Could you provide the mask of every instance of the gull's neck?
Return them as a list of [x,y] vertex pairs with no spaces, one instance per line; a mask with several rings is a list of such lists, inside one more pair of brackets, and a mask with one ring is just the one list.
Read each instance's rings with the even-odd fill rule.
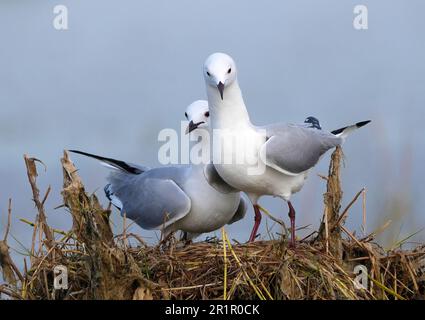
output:
[[230,129],[251,126],[250,118],[243,100],[242,94],[237,79],[232,84],[226,87],[224,93],[224,98],[222,101],[218,89],[207,84],[207,93],[210,111],[211,115],[210,120],[210,129]]
[[[204,151],[206,150],[210,150],[210,149],[211,147],[211,141],[209,135],[208,129],[206,128],[200,128],[196,130],[203,133],[201,134],[203,134],[199,140],[191,140],[190,143],[190,151],[196,144],[196,147]],[[209,159],[211,163],[212,161],[212,157],[211,150],[210,155]],[[191,139],[194,138],[193,135],[195,133],[191,133]],[[203,166],[205,165],[204,163],[199,166]]]

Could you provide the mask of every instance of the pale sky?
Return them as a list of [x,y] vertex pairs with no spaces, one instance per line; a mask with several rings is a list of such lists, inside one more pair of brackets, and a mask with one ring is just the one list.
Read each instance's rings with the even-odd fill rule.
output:
[[[233,56],[239,68],[239,80],[248,110],[254,123],[301,122],[310,114],[319,118],[323,128],[333,129],[370,118],[373,122],[348,138],[344,148],[346,159],[342,175],[344,193],[343,208],[363,186],[367,188],[367,226],[368,232],[392,218],[393,224],[382,241],[387,244],[425,227],[423,184],[425,155],[424,151],[423,124],[425,101],[425,2],[420,0],[402,2],[385,0],[360,1],[369,8],[368,30],[354,30],[353,25],[355,1],[318,0],[264,1],[133,1],[78,0],[44,1],[2,0],[0,6],[0,231],[4,230],[8,197],[13,199],[13,236],[28,245],[32,229],[17,220],[21,217],[34,221],[35,212],[23,162],[24,152],[40,159],[47,165],[47,173],[40,168],[39,184],[42,191],[52,184],[53,191],[46,204],[48,219],[52,226],[67,229],[71,218],[64,210],[53,210],[60,204],[61,172],[59,159],[64,148],[74,148],[149,166],[158,166],[157,153],[161,144],[157,140],[158,133],[165,128],[179,129],[185,107],[194,100],[206,98],[202,69],[203,60],[212,52],[221,51]],[[322,196],[326,185],[316,174],[327,174],[329,155],[312,171],[304,189],[293,197],[298,226],[310,225],[309,233],[317,227],[322,213]],[[89,192],[96,192],[104,204],[103,188],[108,171],[91,160],[73,156]],[[254,221],[251,207],[244,220],[227,228],[231,237],[244,242]],[[69,30],[59,31],[53,27],[53,7],[60,3],[68,7]],[[286,204],[279,200],[264,197],[260,202],[278,217],[289,223]],[[359,201],[350,212],[347,224],[350,229],[360,231],[361,206]],[[133,232],[156,239],[150,232],[135,228]],[[115,211],[112,217],[119,231],[121,220]],[[11,246],[22,251],[17,243],[11,239]],[[259,231],[266,237],[265,222]],[[422,232],[414,239],[424,241]]]

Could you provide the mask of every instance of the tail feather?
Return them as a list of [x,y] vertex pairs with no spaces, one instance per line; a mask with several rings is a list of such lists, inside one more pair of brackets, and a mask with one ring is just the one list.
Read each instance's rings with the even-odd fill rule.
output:
[[357,123],[353,125],[348,126],[334,130],[331,133],[337,136],[342,138],[346,138],[351,132],[356,130],[366,125],[372,121],[370,120],[366,120],[368,121],[362,121]]
[[135,174],[140,174],[147,170],[144,169],[144,168],[133,165],[123,161],[105,157],[100,156],[76,150],[67,150],[70,152],[82,155],[96,159],[100,161],[107,166],[110,167],[130,173]]

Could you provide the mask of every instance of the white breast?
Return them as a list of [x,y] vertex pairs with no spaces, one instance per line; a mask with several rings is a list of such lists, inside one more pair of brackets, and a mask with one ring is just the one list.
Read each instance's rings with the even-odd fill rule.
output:
[[204,233],[213,231],[228,223],[233,217],[238,207],[240,200],[240,193],[222,193],[211,187],[205,177],[202,168],[194,172],[184,185],[185,192],[191,198],[191,210],[187,215],[176,224],[177,229],[193,233]]
[[[255,196],[249,198],[257,198],[262,195],[266,195],[279,196],[288,201],[292,193],[299,191],[302,187],[307,173],[291,176],[285,174],[265,165],[259,156],[261,146],[265,143],[266,139],[265,133],[260,133],[249,127],[243,129],[225,130],[220,131],[218,135],[214,135],[214,143],[213,147],[214,157],[214,164],[221,177],[229,184],[235,188]],[[217,139],[220,139],[220,144],[216,143]]]

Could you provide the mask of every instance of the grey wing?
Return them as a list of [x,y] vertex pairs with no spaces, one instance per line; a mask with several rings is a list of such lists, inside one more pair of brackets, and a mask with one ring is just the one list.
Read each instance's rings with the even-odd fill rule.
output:
[[279,124],[261,128],[266,130],[267,140],[260,151],[263,161],[269,166],[286,174],[293,175],[297,175],[315,166],[323,154],[330,149],[335,147],[341,144],[342,139],[328,132],[311,128],[306,128],[302,126],[284,124],[280,125]]
[[173,180],[169,179],[154,178],[139,176],[127,176],[127,179],[113,179],[111,182],[114,194],[122,202],[122,208],[121,212],[140,226],[145,229],[162,229],[166,227],[187,215],[191,207],[191,200],[186,194]]
[[215,189],[219,192],[225,194],[238,192],[240,190],[237,190],[225,182],[218,173],[215,167],[212,163],[210,163],[204,166],[204,175],[209,184]]
[[240,202],[238,207],[234,215],[230,221],[229,220],[228,224],[232,224],[244,218],[245,215],[247,210],[247,205],[245,200],[243,199],[245,198],[240,197]]

